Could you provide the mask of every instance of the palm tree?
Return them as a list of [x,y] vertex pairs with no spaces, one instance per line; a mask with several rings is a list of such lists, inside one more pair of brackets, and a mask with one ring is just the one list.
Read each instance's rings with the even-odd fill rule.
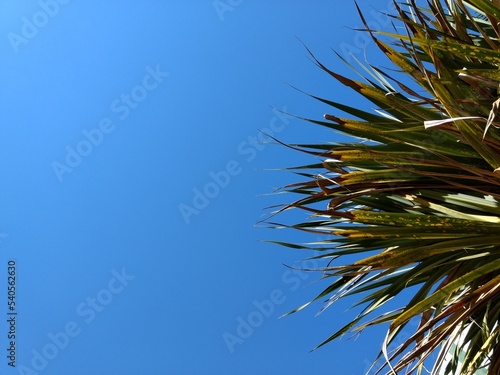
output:
[[[395,2],[396,12],[392,16],[395,32],[370,30],[360,11],[365,28],[377,46],[398,69],[398,73],[372,66],[363,66],[365,81],[358,81],[333,72],[311,55],[318,66],[332,78],[362,95],[377,107],[374,113],[311,95],[333,109],[335,114],[325,114],[324,120],[304,119],[353,137],[353,143],[287,144],[316,158],[313,163],[293,169],[302,180],[283,187],[283,191],[300,195],[290,203],[275,208],[271,216],[292,209],[310,212],[308,221],[284,225],[270,218],[266,222],[272,227],[287,227],[320,235],[323,240],[300,244],[273,241],[289,247],[317,251],[315,258],[325,263],[317,270],[328,284],[322,293],[290,313],[299,311],[314,301],[326,299],[324,309],[346,296],[358,296],[362,311],[349,323],[326,338],[319,347],[349,332],[361,331],[369,326],[386,323],[389,327],[378,358],[388,374],[419,374],[429,371],[433,374],[500,374],[500,177],[499,96],[500,70],[500,0],[429,0],[425,7],[418,6],[415,0],[409,0],[403,5]],[[400,302],[398,309],[388,309],[387,302],[393,299]],[[409,302],[400,297],[409,290],[412,294]],[[403,330],[412,330],[410,337],[401,338]],[[398,344],[395,350],[387,350],[390,343]],[[339,112],[347,113],[349,118],[339,117]],[[416,321],[414,329],[407,323]]]

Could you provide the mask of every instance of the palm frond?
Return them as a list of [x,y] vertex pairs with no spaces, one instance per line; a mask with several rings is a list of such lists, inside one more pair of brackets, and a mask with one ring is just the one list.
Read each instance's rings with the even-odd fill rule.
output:
[[[270,227],[287,227],[324,236],[325,240],[310,244],[277,243],[289,247],[320,252],[314,258],[326,262],[319,270],[325,280],[335,280],[310,302],[292,311],[297,312],[317,300],[326,299],[325,309],[341,298],[358,296],[363,309],[352,321],[327,337],[318,348],[350,331],[360,331],[372,325],[388,323],[389,329],[380,353],[390,374],[422,373],[432,353],[439,353],[432,374],[471,374],[486,368],[488,375],[498,375],[500,367],[500,328],[498,323],[500,310],[500,136],[497,129],[500,125],[499,93],[500,77],[500,5],[498,0],[466,0],[429,1],[425,8],[409,0],[406,8],[395,2],[396,12],[392,17],[397,33],[369,29],[361,11],[360,16],[368,33],[381,51],[399,70],[399,75],[368,65],[361,68],[362,81],[343,76],[329,69],[309,52],[319,68],[339,83],[348,87],[375,105],[374,114],[355,107],[310,95],[335,111],[324,115],[324,120],[304,119],[360,140],[347,143],[294,144],[288,146],[307,153],[321,162],[289,169],[298,172],[304,180],[284,186],[281,190],[301,197],[279,208],[274,214],[293,209],[311,213],[310,221],[293,224],[269,222]],[[396,300],[410,288],[413,297],[396,309],[387,310],[387,301]],[[419,319],[418,326],[409,338],[395,340],[412,319]],[[388,345],[399,342],[396,349],[389,351]],[[355,256],[357,261],[343,262]],[[353,117],[342,117],[339,111]]]

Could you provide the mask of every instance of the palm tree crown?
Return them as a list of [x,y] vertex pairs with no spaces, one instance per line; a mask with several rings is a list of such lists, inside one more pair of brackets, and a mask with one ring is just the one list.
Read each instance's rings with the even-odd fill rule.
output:
[[[358,331],[375,324],[388,323],[389,327],[380,355],[389,374],[430,372],[434,374],[500,374],[499,320],[500,308],[500,140],[498,132],[500,109],[499,89],[500,77],[500,5],[498,0],[429,0],[425,8],[410,0],[404,6],[395,1],[396,13],[392,16],[395,32],[370,30],[361,13],[367,32],[379,48],[399,70],[399,75],[372,66],[364,67],[365,81],[359,81],[337,74],[315,59],[318,66],[338,82],[356,91],[376,105],[376,112],[371,113],[327,99],[311,96],[332,108],[333,113],[325,114],[323,120],[305,119],[310,122],[364,140],[347,143],[291,144],[287,146],[306,152],[318,159],[314,163],[296,168],[303,180],[283,187],[286,192],[300,194],[300,198],[277,209],[273,214],[294,208],[312,213],[308,221],[295,224],[268,222],[272,227],[289,227],[321,235],[323,239],[312,244],[279,243],[291,247],[318,251],[317,259],[324,260],[321,277],[332,282],[312,301],[292,311],[297,312],[317,299],[326,299],[325,309],[341,298],[357,295],[363,310],[348,324],[326,338],[318,347],[350,331]],[[389,311],[385,303],[412,287],[412,299]],[[418,318],[418,324],[409,338],[396,340],[408,323]],[[429,369],[430,354],[437,354],[437,358]],[[388,345],[397,342],[397,349],[387,351]]]

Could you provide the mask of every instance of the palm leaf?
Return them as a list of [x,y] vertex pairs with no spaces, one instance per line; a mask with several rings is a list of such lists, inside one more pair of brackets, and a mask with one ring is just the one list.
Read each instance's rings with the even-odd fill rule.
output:
[[[423,373],[433,353],[438,353],[437,360],[432,364],[433,374],[473,374],[481,369],[492,375],[500,374],[500,287],[500,135],[498,131],[500,68],[500,5],[498,0],[430,0],[425,8],[418,6],[414,0],[408,0],[405,8],[396,3],[396,13],[392,16],[396,33],[385,30],[371,30],[358,7],[366,31],[384,55],[399,69],[399,73],[360,63],[354,58],[357,68],[337,54],[362,80],[356,80],[331,71],[309,51],[318,67],[337,82],[350,88],[376,106],[374,113],[333,100],[310,95],[336,113],[324,115],[324,120],[304,119],[309,122],[353,137],[353,141],[344,143],[290,144],[286,146],[317,158],[314,163],[288,168],[303,180],[282,187],[279,193],[299,194],[300,198],[273,208],[272,217],[284,211],[297,210],[311,214],[309,220],[290,224],[267,221],[271,228],[289,228],[324,237],[312,243],[300,244],[278,241],[271,242],[301,251],[317,251],[312,258],[326,263],[317,269],[327,286],[319,295],[288,314],[298,312],[315,301],[327,299],[321,312],[331,307],[340,299],[355,295],[362,310],[350,322],[328,335],[315,349],[350,332],[357,332],[377,324],[389,324],[386,340],[382,344],[379,357],[388,373]],[[418,327],[408,336],[408,321],[419,320]],[[399,308],[387,310],[386,302],[400,301]],[[387,345],[397,342],[398,346],[390,351]]]

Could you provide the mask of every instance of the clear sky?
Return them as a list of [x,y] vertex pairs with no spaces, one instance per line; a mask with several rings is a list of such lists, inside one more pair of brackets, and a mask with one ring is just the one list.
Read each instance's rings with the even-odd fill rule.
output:
[[[382,330],[373,328],[355,340],[347,337],[311,353],[311,349],[349,320],[349,300],[316,317],[321,302],[287,318],[277,318],[312,298],[326,284],[314,283],[318,275],[293,272],[282,264],[301,266],[296,262],[309,254],[259,241],[267,239],[316,240],[310,236],[255,227],[268,205],[287,202],[294,197],[265,195],[296,178],[292,173],[272,170],[314,161],[279,145],[262,143],[262,130],[286,142],[339,141],[340,136],[283,114],[279,110],[319,120],[329,109],[293,88],[346,103],[372,108],[320,71],[312,62],[301,41],[332,69],[350,74],[332,50],[353,61],[348,52],[364,61],[364,47],[371,52],[374,44],[353,28],[361,26],[353,1],[259,1],[237,0],[203,1],[78,1],[60,0],[22,1],[2,0],[0,7],[0,260],[0,374],[100,375],[111,374],[361,374],[377,353]],[[365,1],[358,1],[373,26],[387,26],[387,19],[377,11],[387,11],[390,1],[380,1],[376,11]],[[15,297],[8,299],[8,272],[15,272]],[[380,55],[372,55],[370,63],[380,63]]]

